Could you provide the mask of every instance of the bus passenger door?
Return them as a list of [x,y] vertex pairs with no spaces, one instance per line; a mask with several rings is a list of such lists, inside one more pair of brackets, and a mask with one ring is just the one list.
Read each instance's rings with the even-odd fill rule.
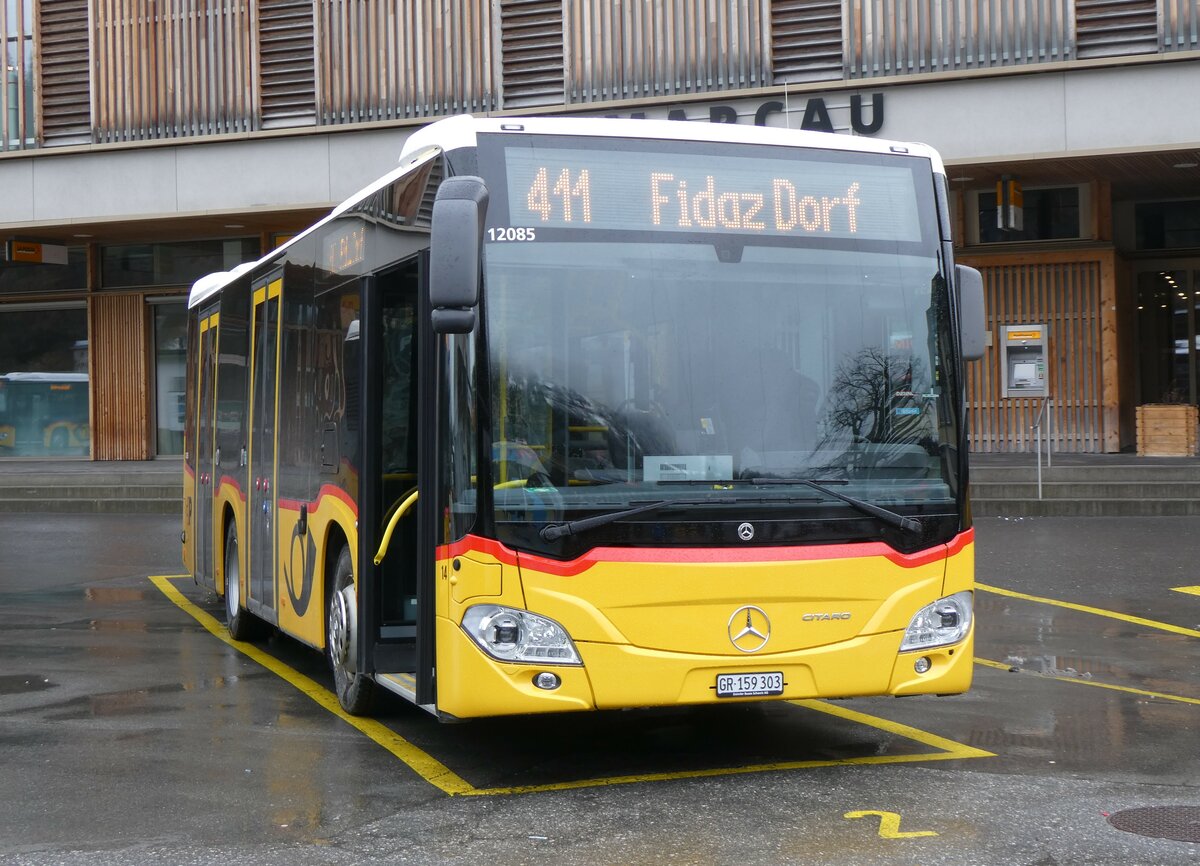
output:
[[[363,548],[360,564],[363,609],[360,614],[361,652],[367,670],[383,677],[386,686],[421,704],[432,704],[432,667],[423,640],[432,648],[433,606],[433,546],[427,537],[429,503],[437,504],[432,479],[436,461],[422,462],[419,441],[433,416],[425,407],[434,390],[425,385],[426,349],[434,344],[422,326],[428,317],[423,268],[428,256],[419,255],[365,282],[363,310],[366,340],[363,345],[363,370],[370,384],[362,405],[365,435],[364,465],[363,524],[380,529],[362,531]],[[378,567],[371,560],[389,523],[392,527],[382,562]]]
[[250,441],[248,454],[250,489],[247,493],[248,507],[248,532],[246,555],[248,574],[246,607],[254,614],[272,623],[276,622],[274,594],[276,501],[278,391],[277,387],[280,340],[279,320],[282,279],[278,274],[253,290],[253,309],[251,319]]
[[223,543],[223,539],[213,539],[214,480],[215,400],[217,364],[218,324],[219,317],[215,305],[199,315],[200,326],[197,379],[196,468],[196,495],[194,532],[196,564],[195,577],[209,587],[214,587],[214,573],[213,566],[216,547]]

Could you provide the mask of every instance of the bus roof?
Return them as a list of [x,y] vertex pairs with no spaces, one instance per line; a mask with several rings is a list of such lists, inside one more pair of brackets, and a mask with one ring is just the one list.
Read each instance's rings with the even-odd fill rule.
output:
[[407,139],[400,158],[432,146],[445,150],[474,146],[479,133],[507,133],[722,142],[773,145],[873,153],[901,153],[930,159],[935,172],[944,174],[944,165],[936,150],[925,144],[795,129],[740,124],[618,118],[564,117],[501,117],[479,118],[469,115],[462,115],[434,123],[415,132]]
[[401,164],[345,200],[319,221],[257,260],[241,264],[229,271],[216,272],[205,275],[193,283],[188,300],[188,308],[193,308],[219,293],[224,287],[246,273],[278,260],[288,248],[387,186],[418,164],[435,156],[440,151],[430,148],[415,152],[407,152],[401,156]]
[[399,178],[417,164],[441,152],[476,146],[478,133],[513,133],[550,135],[700,141],[761,144],[854,152],[903,154],[930,159],[935,173],[945,174],[940,154],[928,145],[849,135],[750,125],[662,120],[600,118],[518,117],[479,118],[469,115],[461,115],[436,122],[420,129],[407,138],[400,155],[400,165],[350,197],[332,210],[326,217],[258,260],[242,264],[230,271],[209,274],[194,282],[187,305],[192,308],[215,296],[227,285],[243,274],[279,259],[287,248]]

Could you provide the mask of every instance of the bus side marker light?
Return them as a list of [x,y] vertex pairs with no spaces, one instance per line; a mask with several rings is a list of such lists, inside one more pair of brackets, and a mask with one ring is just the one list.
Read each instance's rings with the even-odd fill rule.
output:
[[922,608],[914,615],[907,628],[899,650],[903,652],[950,645],[963,640],[969,632],[972,620],[973,592],[964,591],[938,600]]
[[564,628],[555,621],[527,611],[491,604],[470,606],[463,617],[462,628],[484,652],[497,659],[508,662],[574,665],[581,665],[582,661],[570,637]]

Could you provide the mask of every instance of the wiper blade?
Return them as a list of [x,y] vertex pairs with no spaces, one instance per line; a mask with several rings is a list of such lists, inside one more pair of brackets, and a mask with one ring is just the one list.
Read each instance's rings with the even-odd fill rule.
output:
[[569,535],[573,535],[606,525],[621,519],[674,506],[698,506],[714,504],[734,504],[738,500],[731,498],[711,498],[695,500],[675,499],[657,500],[637,506],[577,520],[547,524],[538,533],[544,541],[551,542]]
[[920,521],[899,514],[866,501],[849,496],[828,488],[828,484],[848,484],[848,479],[822,479],[816,480],[804,478],[770,477],[752,478],[750,483],[767,485],[780,484],[803,484],[828,496],[841,500],[861,512],[877,518],[883,522],[907,532],[918,534],[924,531]]

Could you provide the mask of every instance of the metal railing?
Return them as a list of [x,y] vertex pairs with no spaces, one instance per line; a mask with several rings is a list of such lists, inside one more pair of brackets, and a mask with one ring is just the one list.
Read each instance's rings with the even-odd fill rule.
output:
[[1046,468],[1052,468],[1053,402],[1050,397],[1044,398],[1031,428],[1035,433],[1037,460],[1037,478],[1038,500],[1043,499],[1042,480],[1042,423],[1046,421]]

